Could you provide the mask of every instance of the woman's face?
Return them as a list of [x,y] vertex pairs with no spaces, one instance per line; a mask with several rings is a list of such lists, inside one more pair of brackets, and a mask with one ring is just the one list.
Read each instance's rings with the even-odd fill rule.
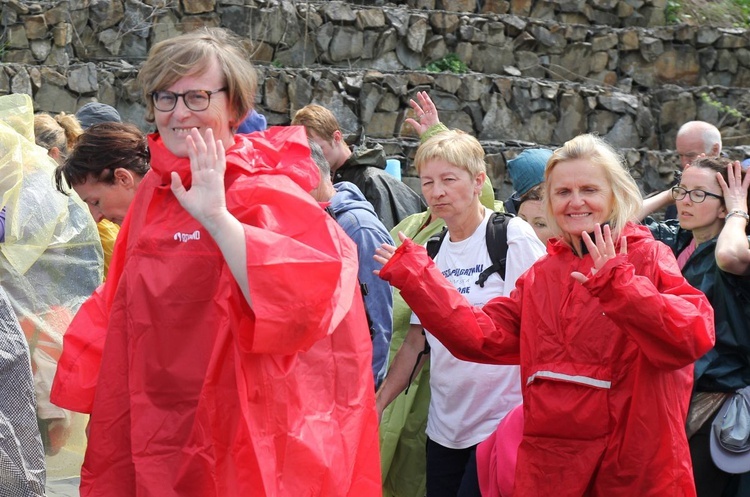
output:
[[[711,232],[707,238],[711,238],[720,232],[727,211],[720,199],[710,196],[706,196],[703,202],[697,203],[690,199],[690,195],[686,195],[683,199],[675,201],[680,225],[683,229],[694,231],[702,230]],[[712,169],[690,166],[684,170],[681,181],[679,185],[687,190],[699,189],[717,195],[721,195],[722,191],[716,178],[715,173]]]
[[106,219],[116,224],[121,225],[135,195],[140,177],[125,169],[119,168],[115,172],[115,182],[111,184],[99,181],[89,177],[85,183],[74,185],[73,188],[80,197],[87,205],[96,222]]
[[[233,145],[233,133],[230,126],[230,120],[232,115],[229,110],[229,99],[226,91],[210,94],[210,104],[208,108],[202,111],[192,111],[185,104],[183,98],[178,98],[175,108],[171,111],[165,112],[154,109],[155,123],[166,148],[175,155],[179,157],[188,157],[186,138],[192,128],[197,128],[204,137],[207,129],[213,129],[214,139],[222,139],[225,149]],[[217,60],[212,57],[205,71],[201,74],[189,75],[182,78],[168,88],[161,89],[181,94],[191,90],[202,90],[215,91],[225,87],[224,77]]]
[[531,225],[539,239],[540,239],[545,246],[549,238],[553,236],[553,233],[547,222],[545,210],[543,202],[540,200],[525,200],[518,209],[518,216]]
[[445,220],[447,224],[458,222],[474,209],[478,209],[479,203],[479,197],[485,177],[484,173],[479,174],[473,179],[467,170],[458,167],[442,159],[435,159],[425,163],[421,168],[420,177],[422,192],[434,215]]
[[583,232],[591,233],[597,223],[603,224],[609,220],[613,205],[613,193],[603,168],[595,165],[584,159],[576,159],[558,163],[552,170],[548,179],[551,210],[553,217],[565,236],[580,238]]

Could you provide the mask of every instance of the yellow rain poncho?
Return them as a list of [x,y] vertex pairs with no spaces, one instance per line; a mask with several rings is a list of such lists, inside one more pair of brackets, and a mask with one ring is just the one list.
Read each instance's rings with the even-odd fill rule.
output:
[[[83,301],[90,296],[102,280],[102,249],[96,225],[87,208],[73,192],[69,198],[54,188],[53,174],[56,164],[47,154],[46,150],[35,145],[33,133],[33,105],[29,96],[21,94],[0,97],[0,209],[5,209],[5,238],[0,244],[0,284],[8,296],[29,344],[38,407],[37,412],[51,474],[67,465],[73,474],[80,463],[80,454],[71,453],[73,443],[82,444],[83,437],[71,437],[71,413],[49,403],[49,392],[62,348],[62,337],[71,319]],[[83,453],[81,445],[74,452]]]

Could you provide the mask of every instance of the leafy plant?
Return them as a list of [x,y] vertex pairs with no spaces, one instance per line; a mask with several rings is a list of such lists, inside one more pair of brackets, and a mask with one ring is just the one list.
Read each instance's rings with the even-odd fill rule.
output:
[[700,98],[706,103],[711,106],[715,108],[719,111],[740,121],[745,121],[750,122],[750,118],[749,118],[736,108],[722,103],[718,101],[713,98],[707,93],[704,92],[700,94]]
[[468,72],[468,66],[454,53],[450,53],[444,57],[428,64],[425,68],[428,72],[450,72],[458,74],[462,74]]
[[677,0],[668,0],[666,5],[665,14],[665,19],[667,24],[676,24],[680,22],[681,3]]

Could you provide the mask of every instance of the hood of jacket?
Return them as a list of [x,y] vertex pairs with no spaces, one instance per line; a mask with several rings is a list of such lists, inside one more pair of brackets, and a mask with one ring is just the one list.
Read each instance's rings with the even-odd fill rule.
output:
[[385,170],[386,162],[386,157],[384,149],[380,144],[376,144],[373,148],[355,148],[351,156],[341,165],[340,169],[351,167],[365,167],[370,166]]
[[[286,175],[307,192],[313,190],[319,184],[319,171],[311,158],[306,134],[303,126],[286,126],[284,127],[272,127],[265,131],[253,133],[252,135],[234,135],[234,144],[226,150],[226,159],[227,165],[226,178],[230,179],[235,176],[242,170],[255,174]],[[170,173],[175,170],[179,175],[184,186],[189,189],[191,183],[190,160],[186,157],[177,157],[166,148],[158,132],[148,136],[152,171],[160,176],[163,185],[171,183]]]
[[376,217],[378,217],[371,203],[367,201],[360,189],[355,184],[345,181],[333,185],[337,193],[330,199],[330,206],[334,214],[337,216],[342,213],[358,209],[366,210],[371,213]]

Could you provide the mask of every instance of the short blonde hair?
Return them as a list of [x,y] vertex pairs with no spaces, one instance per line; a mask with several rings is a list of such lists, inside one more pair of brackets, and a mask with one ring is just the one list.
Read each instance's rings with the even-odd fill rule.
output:
[[485,155],[483,148],[476,138],[460,130],[451,130],[437,133],[419,146],[415,155],[414,164],[418,174],[426,163],[433,160],[443,160],[469,172],[473,179],[480,173],[486,172]]
[[304,126],[308,135],[312,133],[321,138],[329,142],[333,141],[333,136],[336,131],[340,131],[340,126],[337,120],[331,111],[324,107],[316,104],[310,104],[297,111],[293,117],[291,124]]
[[[146,120],[154,123],[154,107],[151,95],[154,91],[165,90],[184,77],[190,75],[201,75],[208,69],[211,59],[215,57],[223,73],[231,114],[229,124],[232,129],[236,129],[252,109],[257,86],[257,75],[248,55],[239,38],[222,28],[202,28],[192,32],[162,41],[153,46],[138,75],[138,80],[141,85],[146,104]],[[199,88],[205,90],[216,90],[213,88]]]
[[623,227],[630,221],[636,221],[642,207],[642,196],[638,187],[633,178],[625,168],[622,158],[612,147],[599,137],[591,134],[582,134],[568,141],[555,151],[548,162],[545,171],[545,189],[544,193],[548,222],[556,231],[561,232],[552,214],[549,177],[556,166],[563,162],[575,160],[585,160],[603,170],[612,190],[613,197],[612,210],[607,220],[615,238],[618,238]]

